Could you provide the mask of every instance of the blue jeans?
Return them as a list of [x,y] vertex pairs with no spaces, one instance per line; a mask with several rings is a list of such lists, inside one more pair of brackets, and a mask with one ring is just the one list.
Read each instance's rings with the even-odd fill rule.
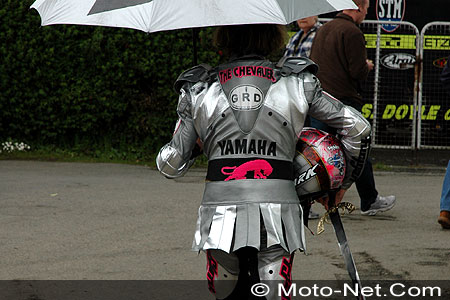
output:
[[446,170],[446,172],[442,188],[442,191],[440,203],[440,210],[450,211],[450,159]]
[[[378,193],[376,189],[375,182],[371,160],[372,159],[368,158],[365,164],[363,171],[361,175],[355,182],[356,187],[360,198],[360,210],[365,211],[369,209],[372,203],[374,203],[378,195]],[[316,119],[311,117],[310,120],[311,127],[319,129],[329,133],[336,133],[336,130],[332,128],[326,124]],[[361,112],[362,105],[353,100],[349,99],[339,99],[346,105],[351,106]],[[447,194],[449,197],[449,187],[447,187]],[[448,180],[450,186],[450,174]],[[450,206],[450,200],[448,200],[448,206]]]

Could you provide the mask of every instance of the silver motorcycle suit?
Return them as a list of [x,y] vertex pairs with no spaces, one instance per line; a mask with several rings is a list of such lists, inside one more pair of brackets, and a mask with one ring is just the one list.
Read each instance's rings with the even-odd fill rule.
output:
[[[201,66],[186,71],[177,82],[180,94],[177,110],[179,117],[172,140],[161,148],[156,160],[159,171],[168,178],[175,178],[184,175],[193,162],[192,153],[198,138],[203,143],[203,152],[208,159],[208,169],[202,202],[198,212],[198,220],[193,245],[195,251],[205,250],[222,251],[230,254],[244,247],[271,249],[276,245],[282,252],[285,259],[297,249],[306,250],[302,212],[293,181],[293,160],[296,153],[296,144],[308,114],[336,129],[343,145],[349,162],[343,188],[348,188],[357,177],[367,155],[370,126],[363,116],[351,107],[346,106],[322,90],[319,81],[313,74],[318,68],[310,60],[303,58],[291,58],[281,61],[276,65],[266,60],[255,58],[241,58],[220,66],[211,71]],[[277,260],[277,267],[281,267],[282,261]],[[265,263],[263,269],[271,264]],[[276,276],[271,279],[282,279]]]

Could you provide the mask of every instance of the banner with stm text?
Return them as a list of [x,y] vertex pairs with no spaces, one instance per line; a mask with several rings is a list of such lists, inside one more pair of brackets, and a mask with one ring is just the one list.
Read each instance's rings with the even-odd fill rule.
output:
[[[448,0],[435,0],[431,1],[415,0],[371,0],[370,5],[366,19],[368,20],[389,21],[406,21],[414,24],[421,30],[425,24],[435,21],[444,21],[448,20]],[[396,33],[397,26],[385,24],[382,29],[385,33]]]

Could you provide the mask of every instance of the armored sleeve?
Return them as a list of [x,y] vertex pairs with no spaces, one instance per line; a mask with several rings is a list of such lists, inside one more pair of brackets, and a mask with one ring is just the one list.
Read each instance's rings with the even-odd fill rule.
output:
[[190,94],[188,93],[191,83],[185,83],[180,91],[179,101],[177,109],[178,119],[172,139],[169,143],[163,146],[160,150],[156,159],[157,168],[162,174],[168,178],[176,178],[184,175],[185,173],[194,162],[195,158],[192,158],[192,152],[196,145],[196,141],[198,137],[194,127],[194,123],[192,117],[192,106]]
[[361,174],[370,150],[370,138],[371,128],[369,123],[358,111],[351,107],[347,106],[324,91],[323,91],[317,78],[313,75],[309,73],[305,73],[303,82],[305,95],[309,104],[309,114],[318,120],[325,123],[331,127],[336,129],[336,133],[339,135],[346,154],[347,162],[347,172],[342,187],[347,190],[351,185]]

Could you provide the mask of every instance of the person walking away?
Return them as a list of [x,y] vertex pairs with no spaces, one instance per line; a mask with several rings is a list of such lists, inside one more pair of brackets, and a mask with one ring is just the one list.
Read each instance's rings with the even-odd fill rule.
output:
[[361,173],[369,146],[370,124],[359,112],[334,100],[320,88],[320,83],[314,75],[318,67],[307,58],[284,58],[277,63],[266,60],[265,56],[284,47],[286,33],[284,26],[270,24],[219,26],[215,35],[215,45],[229,57],[229,61],[214,68],[203,65],[197,66],[183,73],[176,82],[175,89],[180,94],[177,110],[179,118],[171,141],[161,148],[156,160],[157,167],[165,177],[174,178],[181,176],[189,169],[201,148],[208,161],[205,188],[194,237],[193,250],[206,252],[208,288],[217,299],[250,299],[250,286],[262,281],[270,285],[270,291],[265,300],[281,299],[282,295],[277,295],[279,281],[288,290],[292,282],[291,273],[295,250],[305,251],[305,236],[303,224],[302,209],[295,189],[293,164],[298,140],[307,114],[327,123],[339,133],[349,162],[343,184],[344,192]]
[[[344,10],[331,21],[323,25],[316,34],[311,51],[311,58],[319,67],[318,77],[324,90],[334,96],[345,104],[351,106],[360,112],[364,103],[361,94],[361,82],[367,78],[368,74],[374,67],[373,62],[367,59],[364,36],[358,25],[362,23],[366,16],[369,6],[369,0],[353,0],[359,9]],[[371,162],[367,159],[362,175],[356,182],[356,186],[361,202],[361,214],[372,216],[391,209],[395,206],[396,199],[395,195],[381,196],[377,191]],[[311,126],[329,132],[330,128],[318,120],[311,118]]]
[[[438,218],[438,223],[441,224],[442,228],[446,229],[450,229],[450,159],[449,161],[444,179],[441,196],[440,203],[440,214]],[[440,78],[444,88],[450,97],[450,54],[445,65]]]

